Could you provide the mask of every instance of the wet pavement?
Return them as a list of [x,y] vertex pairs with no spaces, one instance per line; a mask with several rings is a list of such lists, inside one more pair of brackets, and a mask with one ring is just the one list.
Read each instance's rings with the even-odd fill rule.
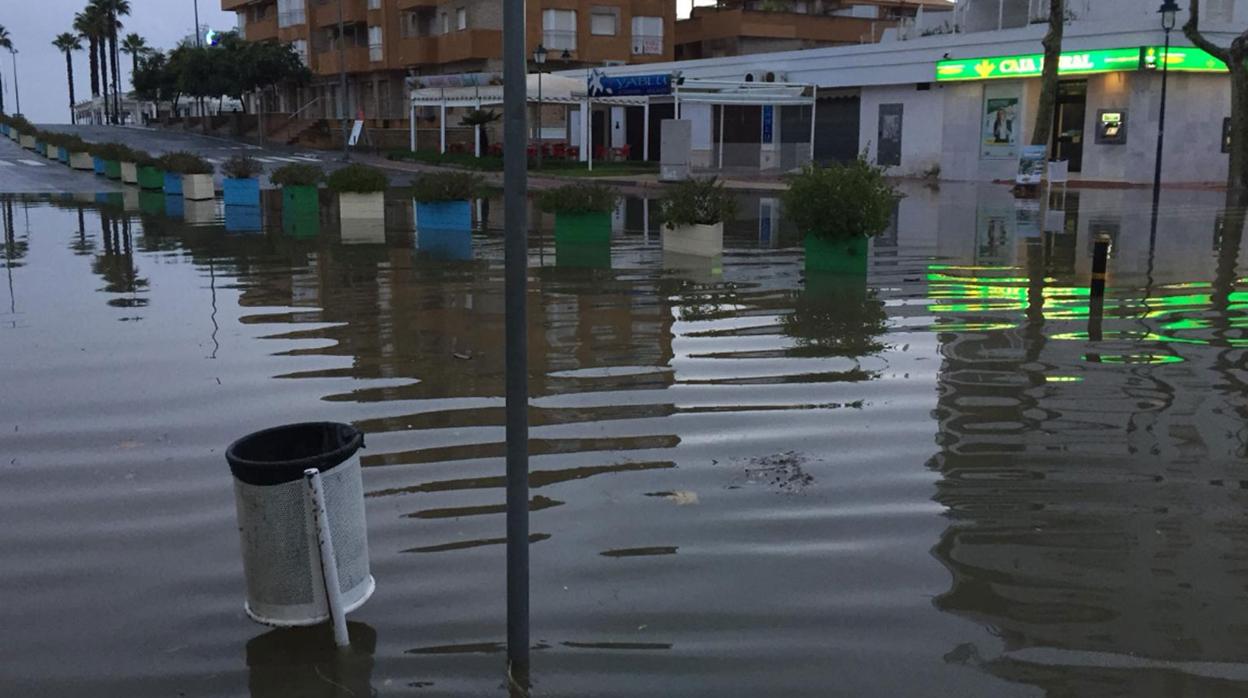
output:
[[[1032,208],[995,186],[908,187],[893,227],[873,242],[867,277],[806,276],[799,244],[774,199],[744,196],[720,261],[664,255],[653,202],[628,198],[616,215],[610,249],[560,249],[548,217],[532,218],[530,292],[534,677],[538,696],[1247,696],[1248,541],[1244,364],[1248,301],[1242,250],[1243,211],[1224,209],[1218,192],[1168,192],[1153,235],[1146,191],[1074,191]],[[504,694],[502,241],[498,200],[475,206],[484,229],[461,241],[412,230],[412,203],[391,197],[385,226],[340,225],[327,198],[316,221],[283,221],[276,199],[249,215],[131,192],[125,195],[5,198],[0,311],[0,628],[0,695],[251,696],[451,696]],[[334,654],[328,629],[268,630],[246,620],[233,495],[222,449],[237,436],[267,425],[315,419],[350,421],[368,433],[363,462],[376,596],[352,616],[353,651]],[[1114,241],[1106,298],[1089,296],[1093,239]]]

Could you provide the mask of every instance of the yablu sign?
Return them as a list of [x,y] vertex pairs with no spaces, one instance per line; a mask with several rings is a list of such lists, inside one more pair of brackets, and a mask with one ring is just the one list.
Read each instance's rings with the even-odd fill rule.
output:
[[603,97],[666,95],[672,92],[672,78],[671,74],[636,75],[616,77],[611,77],[599,70],[595,70],[589,75],[587,88],[589,96],[598,98]]

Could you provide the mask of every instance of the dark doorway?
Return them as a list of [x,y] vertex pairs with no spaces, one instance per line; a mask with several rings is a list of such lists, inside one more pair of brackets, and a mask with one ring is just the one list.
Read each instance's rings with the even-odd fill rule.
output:
[[[723,152],[722,163],[724,167],[749,168],[758,168],[761,163],[761,145],[762,111],[758,106],[737,106],[715,105],[712,112],[714,121],[713,133],[714,143],[713,149],[718,159],[721,140],[719,131],[721,119],[723,126]],[[713,166],[718,166],[721,161],[717,159]]]
[[860,99],[857,95],[818,100],[816,115],[815,160],[822,164],[851,161],[859,155]]
[[1055,140],[1053,150],[1055,160],[1066,160],[1069,164],[1069,172],[1082,172],[1084,129],[1087,106],[1087,80],[1063,81],[1059,83],[1055,109],[1053,131]]
[[595,159],[601,159],[600,154],[600,149],[604,147],[609,141],[610,136],[609,129],[610,125],[609,116],[609,112],[602,109],[595,109],[591,112],[592,134],[592,140],[591,147]]
[[626,107],[625,126],[625,136],[629,149],[629,160],[641,160],[643,155],[643,142],[645,138],[645,107]]

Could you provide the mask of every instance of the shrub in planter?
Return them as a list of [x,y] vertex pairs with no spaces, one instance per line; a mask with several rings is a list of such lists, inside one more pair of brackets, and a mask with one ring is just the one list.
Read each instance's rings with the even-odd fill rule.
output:
[[661,203],[661,214],[665,224],[662,249],[677,253],[702,256],[714,256],[722,254],[723,222],[736,214],[736,200],[715,177],[705,179],[691,178],[671,186]]
[[876,167],[861,157],[847,163],[835,163],[828,166],[808,165],[801,172],[785,177],[790,188],[781,196],[785,214],[805,237],[807,271],[866,274],[869,238],[883,232],[889,224],[897,197],[896,189],[885,179],[883,168]]
[[[202,158],[194,154],[183,152],[174,152],[163,156],[160,160],[160,167],[167,173],[173,173],[181,177],[181,193],[185,199],[194,201],[211,199],[215,197],[215,188],[213,180],[214,167]],[[166,192],[169,193],[168,183],[166,183]]]
[[143,153],[144,156],[137,161],[137,168],[138,184],[141,190],[160,192],[164,189],[165,175],[161,168],[159,160]]
[[296,212],[299,217],[314,215],[319,207],[318,187],[324,176],[322,170],[316,165],[293,164],[283,166],[274,171],[270,177],[270,182],[282,188],[283,211]]
[[389,183],[385,173],[369,166],[354,164],[342,168],[332,173],[327,180],[329,188],[339,196],[340,219],[384,219],[384,192]]
[[121,178],[124,184],[139,184],[138,172],[141,165],[144,164],[154,162],[153,158],[145,152],[127,148],[121,158]]
[[121,162],[129,153],[129,149],[118,143],[108,143],[94,144],[91,149],[92,155],[102,161],[104,175],[110,179],[121,179]]
[[462,171],[423,176],[416,181],[412,193],[415,203],[416,225],[418,229],[470,232],[472,227],[471,200],[479,196],[483,187],[482,177]]
[[260,200],[260,193],[258,176],[262,169],[260,162],[245,156],[237,156],[225,162],[222,169],[225,175],[223,182],[223,198],[226,206],[259,206]]
[[608,243],[611,235],[611,216],[620,196],[606,184],[591,182],[578,182],[542,192],[537,199],[540,210],[555,215],[555,237],[557,245],[563,243]]

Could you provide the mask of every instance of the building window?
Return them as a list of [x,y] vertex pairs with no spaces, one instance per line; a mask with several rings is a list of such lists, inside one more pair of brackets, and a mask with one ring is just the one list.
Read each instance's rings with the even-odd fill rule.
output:
[[305,7],[305,0],[278,0],[278,23],[279,27],[288,27],[302,25],[306,23]]
[[383,36],[382,27],[378,26],[370,26],[368,29],[369,55],[371,62],[379,62],[383,60]]
[[467,29],[467,11],[465,7],[461,7],[456,9],[456,26],[457,30],[463,30]]
[[381,9],[381,0],[368,0],[368,9],[372,10]]
[[663,18],[656,16],[633,16],[632,21],[632,55],[663,55]]
[[302,64],[306,66],[308,63],[308,45],[307,40],[299,39],[292,41],[291,45],[295,52],[298,56]]
[[449,17],[448,13],[442,12],[440,15],[440,34],[446,34],[450,32]]
[[575,10],[547,9],[543,11],[543,44],[547,49],[555,51],[575,51],[577,47],[577,19]]
[[591,12],[591,35],[602,36],[615,36],[618,32],[618,28],[619,8],[611,7],[594,6]]
[[246,12],[242,11],[236,12],[237,30],[245,37],[246,35],[246,27],[248,23]]

